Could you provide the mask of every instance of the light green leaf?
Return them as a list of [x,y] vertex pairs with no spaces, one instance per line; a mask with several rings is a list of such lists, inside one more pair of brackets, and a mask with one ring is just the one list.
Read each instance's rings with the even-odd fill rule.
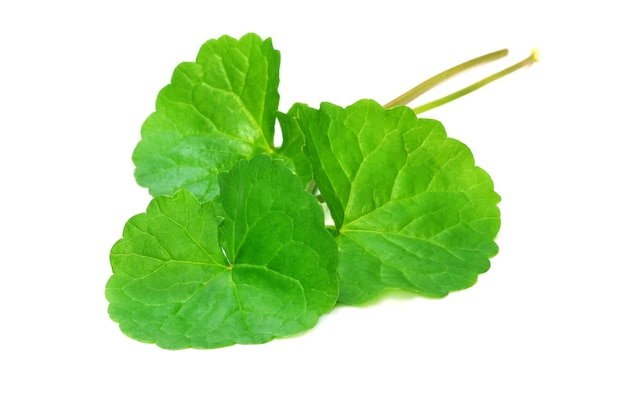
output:
[[142,138],[132,156],[136,166],[135,175],[138,184],[148,187],[152,196],[171,195],[181,189],[187,189],[202,202],[212,199],[218,193],[217,172],[230,168],[242,158],[250,158],[261,153],[272,153],[274,129],[279,99],[278,91],[280,54],[273,47],[270,39],[264,41],[255,34],[247,34],[238,41],[228,36],[206,42],[200,50],[195,62],[182,63],[175,70],[170,84],[161,90],[157,99],[155,112],[146,119],[141,131]]
[[416,118],[409,108],[403,107],[386,110],[372,100],[363,100],[344,109],[327,103],[322,104],[319,111],[299,104],[295,114],[307,141],[304,152],[311,161],[315,179],[335,221],[340,249],[340,302],[354,304],[368,301],[387,289],[403,289],[434,297],[443,297],[451,291],[467,288],[475,282],[479,274],[489,270],[489,259],[498,252],[494,240],[500,226],[499,198],[487,173],[476,166],[470,150],[457,140],[448,138],[442,125],[434,120]]
[[249,161],[240,161],[231,171],[220,175],[221,203],[212,201],[201,204],[185,189],[170,197],[155,197],[145,213],[132,217],[125,226],[123,237],[111,249],[111,263],[114,273],[106,287],[110,315],[126,334],[140,341],[155,343],[164,348],[213,348],[236,344],[261,343],[307,330],[316,324],[319,317],[334,307],[338,293],[336,270],[338,259],[337,243],[324,227],[322,208],[313,196],[305,192],[299,179],[279,161],[262,154]]

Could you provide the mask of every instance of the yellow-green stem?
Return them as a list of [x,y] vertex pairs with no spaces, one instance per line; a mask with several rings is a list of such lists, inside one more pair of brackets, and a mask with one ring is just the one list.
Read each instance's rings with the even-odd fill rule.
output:
[[505,69],[479,81],[454,93],[412,109],[415,114],[419,114],[434,108],[438,107],[454,100],[470,93],[490,83],[524,67],[529,66],[538,61],[539,59],[537,50],[533,50],[530,56],[523,60]]
[[460,73],[476,66],[496,60],[505,57],[508,53],[508,49],[502,49],[470,60],[444,71],[436,75],[421,83],[405,93],[384,105],[385,109],[408,104],[422,94],[448,79]]

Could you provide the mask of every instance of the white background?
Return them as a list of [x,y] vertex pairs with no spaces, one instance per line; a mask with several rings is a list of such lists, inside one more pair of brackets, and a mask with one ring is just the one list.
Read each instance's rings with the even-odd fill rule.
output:
[[[616,1],[433,1],[288,2],[232,1],[120,2],[3,2],[0,6],[0,222],[2,226],[0,264],[0,392],[65,391],[163,392],[168,391],[339,391],[506,392],[626,392],[624,209],[624,102],[625,76],[623,12]],[[542,61],[446,106],[423,114],[443,121],[450,136],[469,144],[478,164],[491,174],[501,198],[502,227],[498,240],[501,251],[475,286],[438,301],[397,295],[366,307],[341,307],[324,317],[316,328],[300,336],[255,346],[236,346],[215,350],[168,351],[127,338],[108,317],[104,286],[111,273],[107,255],[129,217],[146,209],[149,193],[134,183],[131,155],[143,121],[152,112],[158,91],[167,84],[177,63],[193,60],[202,42],[226,34],[237,37],[251,31],[270,38],[281,52],[281,111],[298,101],[317,106],[323,100],[345,106],[361,98],[374,98],[384,103],[439,71],[476,56],[508,46],[512,54],[495,65],[495,71],[527,56],[534,47],[540,48]],[[466,83],[490,73],[491,67],[468,74]],[[452,87],[440,87],[430,98],[443,94]]]

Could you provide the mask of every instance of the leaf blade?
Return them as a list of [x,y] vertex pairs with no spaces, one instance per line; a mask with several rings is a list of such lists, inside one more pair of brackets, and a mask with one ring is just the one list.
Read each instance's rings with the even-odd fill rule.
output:
[[142,125],[142,138],[133,152],[133,161],[136,165],[135,176],[138,183],[148,188],[153,196],[170,195],[181,189],[189,189],[202,203],[211,199],[218,193],[217,172],[229,168],[242,158],[249,158],[257,154],[273,152],[274,124],[279,101],[278,86],[279,52],[273,49],[271,40],[264,40],[253,34],[246,34],[239,41],[227,36],[205,42],[200,50],[196,62],[181,63],[175,70],[170,84],[160,91],[155,110]]
[[[106,293],[111,318],[117,322],[124,333],[140,341],[150,342],[169,349],[194,348],[213,348],[236,344],[261,343],[307,330],[316,324],[320,316],[332,309],[338,296],[336,269],[338,261],[337,243],[323,226],[323,212],[314,197],[304,191],[298,178],[282,162],[263,155],[248,161],[242,161],[228,172],[221,175],[223,207],[217,202],[199,203],[193,195],[183,189],[172,197],[160,196],[152,201],[146,212],[131,218],[125,227],[123,237],[111,249],[111,263],[114,273],[107,284]],[[255,225],[246,225],[249,217],[256,218]]]
[[307,143],[305,153],[311,162],[315,178],[335,220],[341,253],[338,271],[341,290],[339,302],[351,304],[363,303],[377,296],[386,289],[403,289],[434,297],[446,296],[450,291],[468,288],[489,266],[489,258],[497,254],[497,245],[493,241],[499,229],[499,196],[493,191],[493,183],[486,172],[475,166],[472,154],[465,145],[447,137],[442,125],[434,120],[416,118],[408,108],[386,110],[372,100],[362,100],[344,109],[324,102],[318,110],[300,107],[302,127]]

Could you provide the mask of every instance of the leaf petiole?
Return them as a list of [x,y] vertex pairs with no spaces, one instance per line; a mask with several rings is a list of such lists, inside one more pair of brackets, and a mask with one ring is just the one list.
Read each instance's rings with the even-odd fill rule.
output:
[[315,181],[313,179],[309,181],[305,188],[306,191],[312,194],[315,194],[317,190],[317,185]]
[[450,78],[471,68],[493,61],[500,59],[508,55],[508,49],[503,49],[470,60],[453,67],[438,74],[421,83],[405,93],[386,104],[383,108],[392,108],[397,106],[406,105],[421,95]]
[[445,104],[470,93],[494,81],[520,69],[531,65],[539,60],[538,50],[534,49],[529,57],[515,64],[477,82],[471,85],[439,99],[433,101],[414,108],[413,111],[416,115]]

